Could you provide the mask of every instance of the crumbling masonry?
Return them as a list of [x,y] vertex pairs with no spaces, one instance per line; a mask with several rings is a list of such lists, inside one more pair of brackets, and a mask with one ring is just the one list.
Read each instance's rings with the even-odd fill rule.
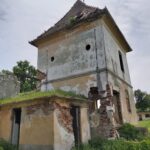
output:
[[8,74],[10,75],[0,74],[0,99],[2,99],[15,96],[16,95],[20,92],[20,84],[16,77],[14,75]]

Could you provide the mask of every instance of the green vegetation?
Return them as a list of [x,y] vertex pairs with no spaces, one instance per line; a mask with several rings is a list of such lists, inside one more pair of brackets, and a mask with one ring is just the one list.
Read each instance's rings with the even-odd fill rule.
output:
[[20,93],[18,96],[10,98],[5,99],[1,99],[0,102],[0,104],[4,104],[19,102],[23,101],[32,100],[39,98],[46,97],[57,96],[69,98],[73,98],[71,97],[78,99],[83,100],[87,99],[85,97],[81,95],[77,95],[76,93],[71,92],[67,92],[57,89],[58,90],[54,90],[45,92],[41,92],[31,91],[33,92]]
[[16,66],[13,67],[13,72],[8,70],[2,70],[0,73],[0,74],[9,75],[15,75],[20,83],[20,90],[21,94],[23,92],[28,92],[36,89],[37,78],[36,80],[37,71],[34,66],[30,65],[30,61],[29,63],[26,59],[25,61],[18,61]]
[[150,120],[146,120],[144,121],[140,121],[138,122],[138,126],[148,128],[148,129],[150,133]]
[[116,140],[109,140],[97,138],[98,139],[94,139],[90,141],[89,140],[89,144],[83,145],[78,149],[79,148],[74,148],[71,150],[150,150],[150,141],[149,139],[141,141],[127,141],[122,139]]
[[[120,139],[110,140],[99,138],[97,138],[90,140],[88,144],[81,145],[80,148],[75,148],[75,147],[71,150],[150,150],[150,137],[146,136],[148,135],[145,136],[145,134],[141,128],[139,128],[136,127],[130,124],[126,123],[118,130],[120,135]],[[142,128],[142,129],[146,129],[144,128]]]
[[70,24],[69,25],[71,26],[75,24],[76,20],[76,16],[72,17],[69,18],[69,22]]
[[37,71],[34,66],[30,65],[30,63],[26,60],[24,61],[18,61],[16,66],[13,67],[13,72],[16,77],[17,77],[20,82],[20,90],[21,94],[23,92],[33,91],[32,90],[36,89],[36,85],[37,79],[36,80]]
[[136,107],[139,112],[148,111],[150,111],[150,94],[149,94],[138,89],[138,91],[137,89],[134,93],[136,101]]
[[134,140],[138,139],[139,140],[143,138],[144,134],[145,133],[141,134],[143,133],[136,127],[128,123],[126,123],[118,129],[120,137],[124,138],[128,140]]
[[9,143],[2,139],[0,139],[0,150],[17,150],[16,146],[13,145]]

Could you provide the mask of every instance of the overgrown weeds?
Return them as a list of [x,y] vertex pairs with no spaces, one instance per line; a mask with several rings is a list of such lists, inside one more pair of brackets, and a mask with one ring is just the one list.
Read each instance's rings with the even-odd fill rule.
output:
[[16,146],[13,145],[9,143],[2,139],[0,139],[0,150],[17,150]]

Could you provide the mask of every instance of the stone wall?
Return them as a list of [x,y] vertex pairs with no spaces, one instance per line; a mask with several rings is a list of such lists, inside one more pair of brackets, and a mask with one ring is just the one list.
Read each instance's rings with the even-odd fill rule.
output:
[[20,85],[17,79],[14,75],[8,75],[0,74],[0,99],[1,99],[14,96],[18,94],[20,91]]

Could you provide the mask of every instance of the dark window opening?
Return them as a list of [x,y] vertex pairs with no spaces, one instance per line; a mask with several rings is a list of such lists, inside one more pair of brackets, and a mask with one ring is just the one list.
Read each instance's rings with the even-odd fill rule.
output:
[[145,114],[145,117],[148,118],[150,117],[150,114]]
[[115,120],[117,124],[122,124],[123,120],[122,117],[121,104],[120,100],[120,96],[119,92],[118,92],[114,90],[113,93],[113,104],[115,109],[114,116]]
[[142,115],[139,115],[139,121],[140,121],[144,120],[142,119]]
[[91,87],[89,93],[88,92],[88,97],[91,101],[91,103],[89,105],[89,112],[91,113],[97,109],[99,109],[101,104],[100,103],[100,96],[98,91],[98,87]]
[[121,52],[119,50],[119,54],[120,66],[123,73],[124,71],[124,66],[122,56]]
[[72,124],[73,130],[75,141],[76,148],[77,146],[78,148],[81,143],[81,136],[80,131],[81,133],[80,128],[80,107],[76,106],[71,106],[71,108],[70,112],[73,118]]
[[87,46],[86,44],[86,50],[89,51],[91,47],[92,46],[88,44]]
[[51,62],[53,62],[55,58],[54,57],[53,55],[51,58]]
[[93,95],[97,94],[98,96],[98,87],[91,87],[90,90],[91,94],[95,94]]
[[21,120],[21,109],[14,109],[15,121],[16,124],[20,124]]
[[127,90],[125,90],[126,100],[127,108],[129,113],[130,112],[131,114],[131,110],[130,101],[129,94]]

